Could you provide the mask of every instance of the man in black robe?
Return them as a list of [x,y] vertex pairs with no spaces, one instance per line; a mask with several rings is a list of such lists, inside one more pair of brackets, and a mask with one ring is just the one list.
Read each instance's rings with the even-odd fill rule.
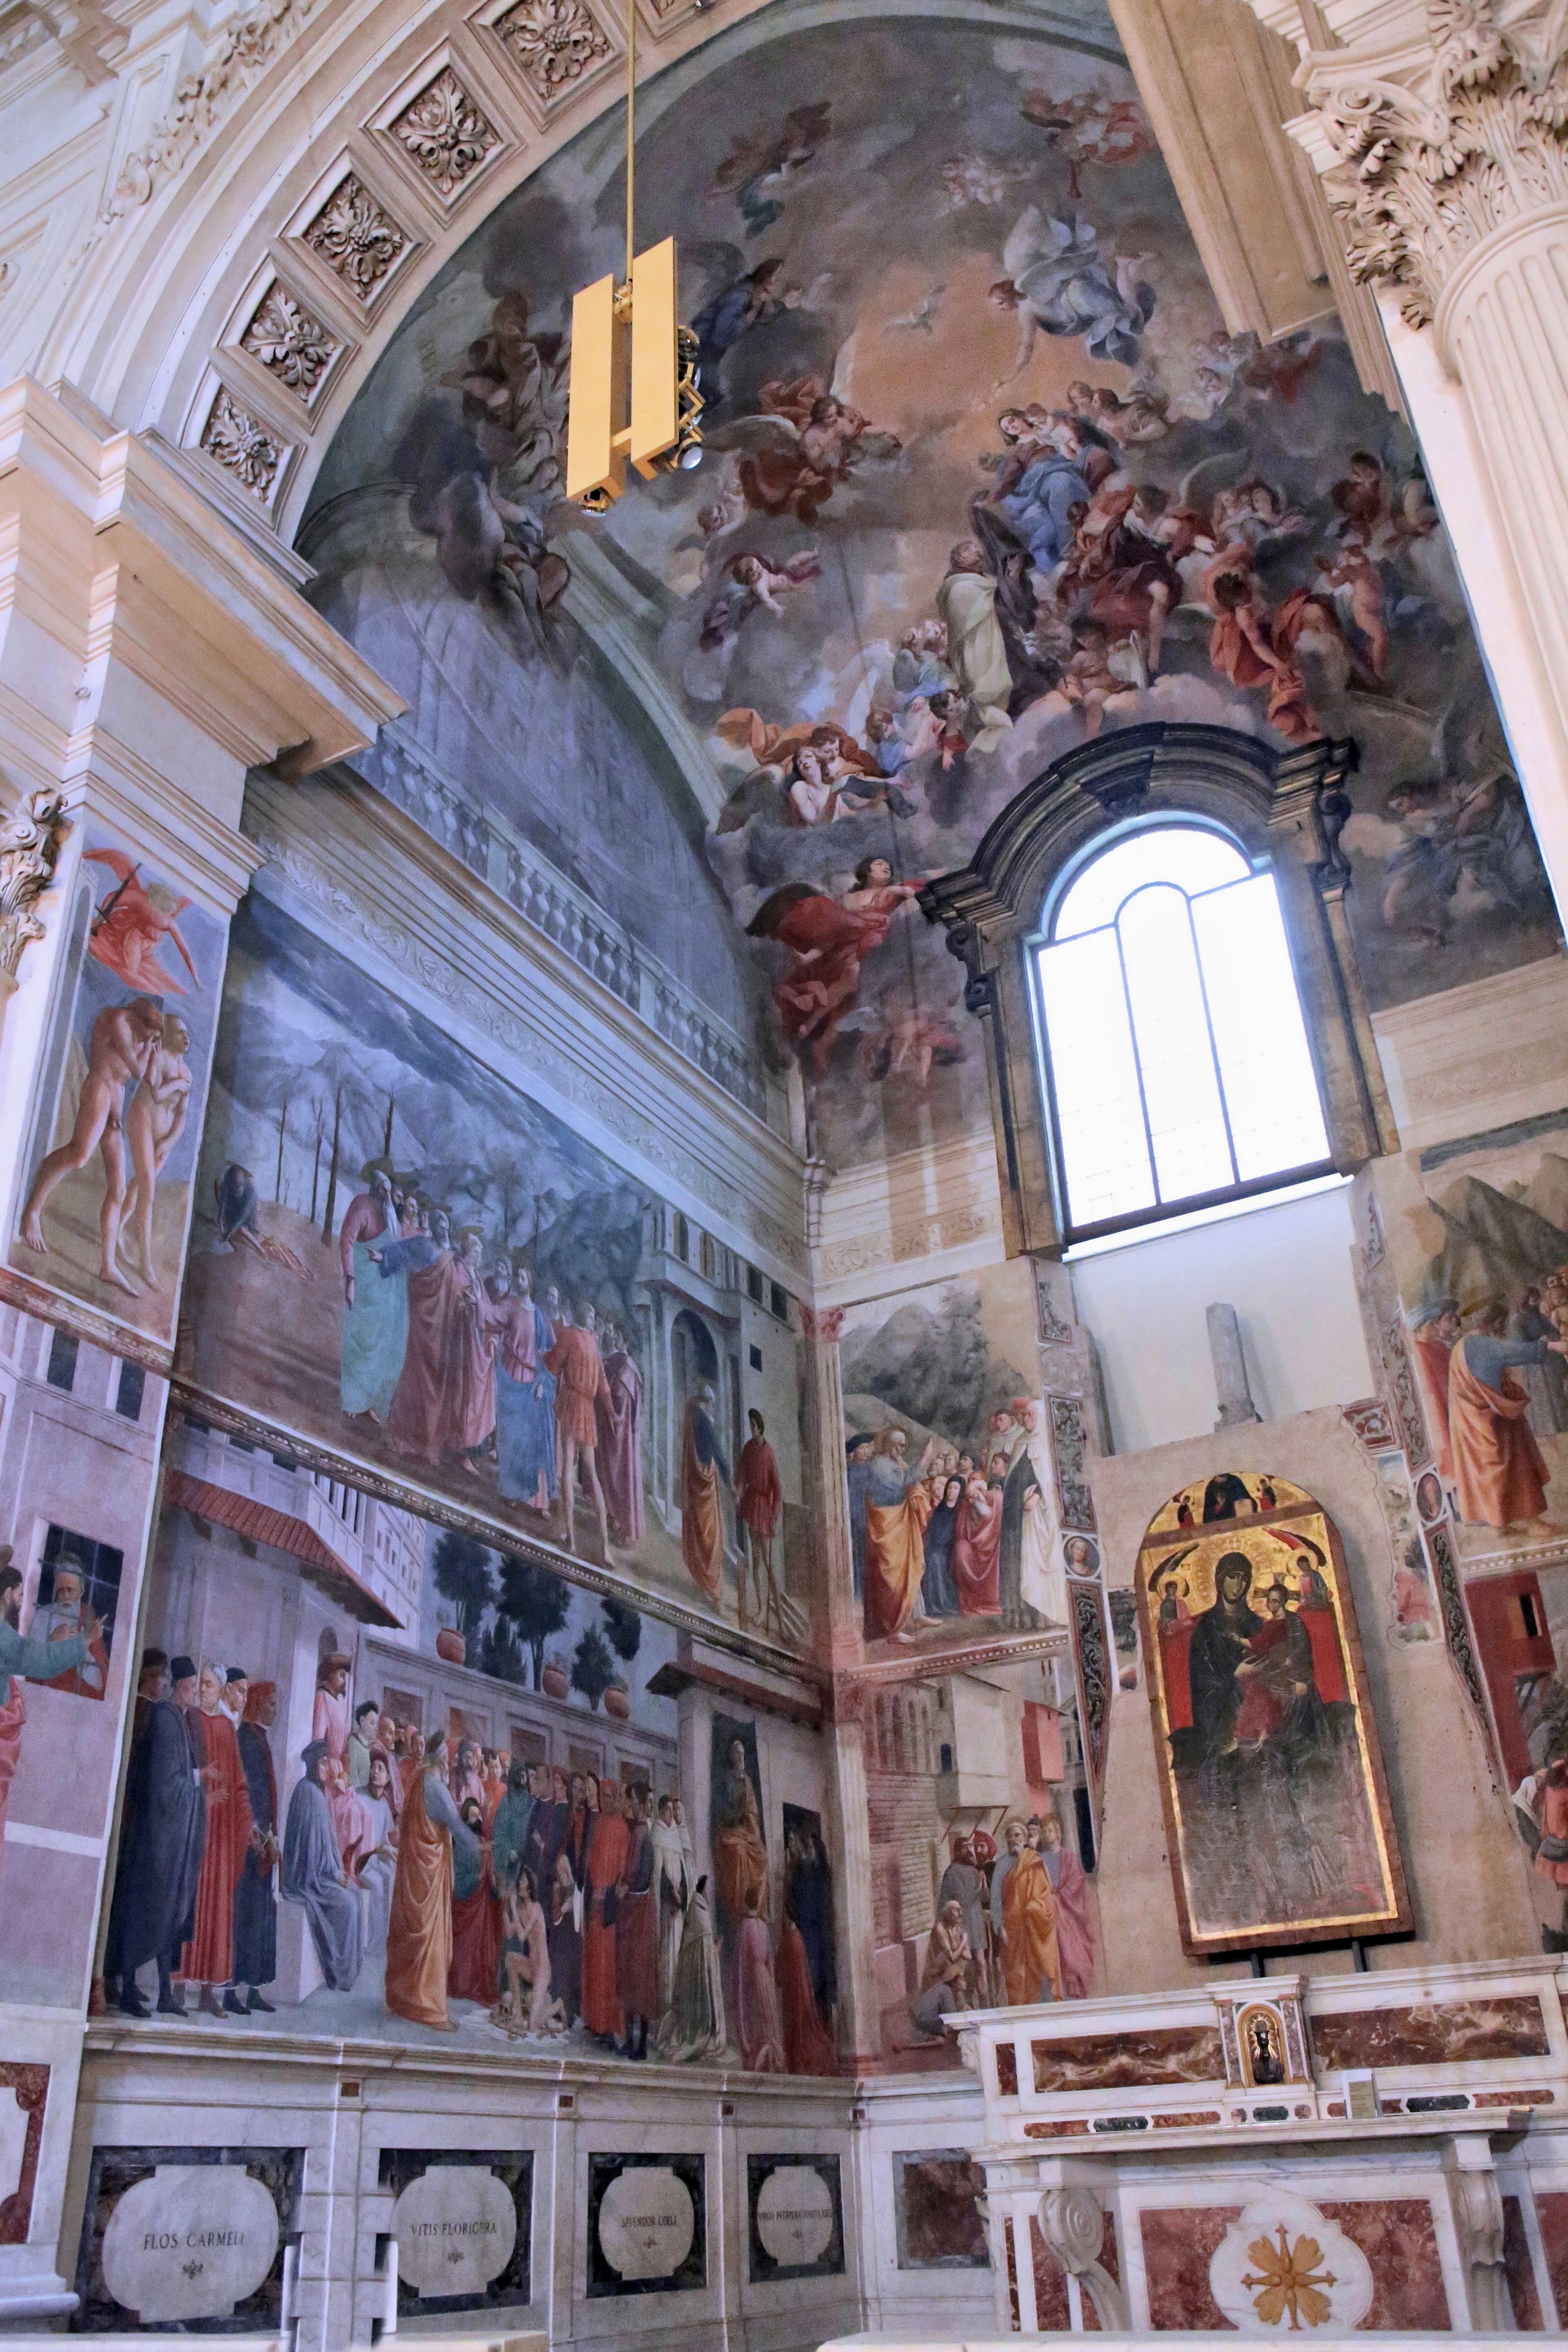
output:
[[105,1959],[106,1984],[116,1988],[116,2004],[124,2015],[143,2016],[149,2012],[135,1982],[137,1969],[151,1958],[158,1963],[158,2013],[183,2017],[184,2005],[174,1998],[171,1979],[183,1945],[193,1933],[195,1899],[205,1832],[205,1797],[188,1712],[196,1693],[196,1666],[191,1658],[179,1655],[166,1671],[153,1652],[144,1657],[138,1698],[141,1729],[133,1743],[122,1803],[121,1842]]
[[805,1825],[792,1833],[786,1906],[801,1936],[816,2006],[825,2026],[832,2024],[837,1999],[836,1958],[831,1866],[819,1835]]
[[275,1877],[279,1853],[276,1775],[267,1734],[277,1719],[277,1691],[274,1684],[258,1682],[249,1685],[244,1717],[237,1728],[237,1741],[251,1811],[252,1833],[235,1891],[233,1918],[234,1984],[227,2000],[237,2005],[241,1986],[247,1990],[246,2011],[271,2013],[274,2006],[263,1997],[260,1988],[277,1979],[277,1958]]

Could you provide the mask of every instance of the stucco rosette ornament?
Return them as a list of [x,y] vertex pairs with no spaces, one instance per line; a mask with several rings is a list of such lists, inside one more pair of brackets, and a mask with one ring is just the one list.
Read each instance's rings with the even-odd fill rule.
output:
[[1352,272],[1360,282],[1397,289],[1403,315],[1413,327],[1429,324],[1453,269],[1491,234],[1568,196],[1568,7],[1553,0],[1429,0],[1417,16],[1426,37],[1395,48],[1319,50],[1310,53],[1300,76],[1318,110],[1317,122],[1337,160],[1322,181],[1329,202],[1342,223]]

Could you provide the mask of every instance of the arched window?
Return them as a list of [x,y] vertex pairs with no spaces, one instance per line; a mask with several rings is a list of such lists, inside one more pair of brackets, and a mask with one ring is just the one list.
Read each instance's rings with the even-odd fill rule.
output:
[[1329,1172],[1334,1163],[1273,877],[1216,825],[1166,818],[1122,831],[1067,870],[1032,952],[1042,1057],[1068,1239],[1078,1239]]

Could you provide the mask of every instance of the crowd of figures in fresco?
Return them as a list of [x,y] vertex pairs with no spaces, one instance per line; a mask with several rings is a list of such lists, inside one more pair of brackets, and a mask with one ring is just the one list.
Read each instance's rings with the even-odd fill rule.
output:
[[[417,647],[483,646],[547,743],[595,740],[577,697],[593,660],[563,593],[575,568],[637,605],[658,698],[654,737],[679,713],[685,761],[709,764],[709,865],[766,974],[773,1041],[804,1061],[823,1149],[839,1163],[928,1125],[984,1124],[984,1072],[942,945],[910,913],[921,880],[964,863],[988,822],[1049,761],[1102,728],[1164,717],[1234,727],[1283,742],[1351,732],[1364,754],[1339,847],[1356,880],[1349,908],[1373,1009],[1551,953],[1559,934],[1415,445],[1379,400],[1362,392],[1337,328],[1307,328],[1267,348],[1224,331],[1130,77],[1109,62],[1025,34],[977,49],[955,26],[805,29],[772,44],[765,75],[737,41],[721,118],[688,92],[649,137],[644,168],[682,252],[682,301],[700,342],[706,459],[588,526],[560,500],[567,299],[610,237],[613,211],[563,253],[549,165],[447,266],[444,318],[471,320],[470,337],[370,391],[318,484],[323,599],[416,700],[410,725],[457,760],[456,790],[502,809],[554,856],[575,824],[616,833],[597,774],[579,773],[569,811],[536,761],[537,795],[503,779]],[[389,447],[430,555],[424,567],[381,493]],[[573,862],[636,925],[611,866],[575,837]],[[337,551],[332,537],[359,499],[383,501]],[[721,1011],[742,1028],[752,1016],[732,976]],[[677,760],[661,790],[682,804]]]
[[762,1825],[754,1727],[731,1724],[716,1733],[710,1872],[700,1869],[682,1797],[643,1778],[555,1769],[394,1715],[387,1692],[356,1696],[349,1655],[328,1650],[320,1662],[310,1739],[295,1760],[275,1753],[279,1688],[241,1667],[148,1648],[142,1653],[105,1960],[106,1997],[124,2015],[240,2017],[275,2014],[279,1963],[279,1905],[299,1906],[321,1986],[330,1993],[369,1993],[411,2025],[445,2032],[476,2012],[509,2039],[596,2048],[636,2061],[738,2063],[754,2072],[835,2073],[833,1884],[817,1815],[786,1808],[783,1914],[773,1932],[770,1861]]
[[983,1443],[972,1451],[929,1437],[912,1458],[908,1430],[893,1424],[874,1434],[857,1429],[846,1440],[855,1590],[863,1603],[866,1637],[911,1645],[922,1633],[952,1619],[991,1620],[994,1631],[1032,1631],[1067,1622],[1066,1570],[1091,1574],[1098,1558],[1089,1539],[1074,1536],[1062,1548],[1051,1498],[1054,1473],[1039,1402],[1017,1397],[988,1416]]
[[910,2021],[922,2036],[941,2035],[943,2017],[964,2010],[1081,1999],[1089,1994],[1095,1958],[1095,1928],[1086,1873],[1066,1843],[1056,1813],[1007,1817],[999,1840],[986,1828],[952,1835],[936,1897],[936,1916],[925,1950],[919,1991],[910,2004]]
[[[761,1402],[740,1406],[725,1322],[709,1311],[717,1256],[689,1273],[689,1223],[257,895],[236,920],[212,1111],[203,1151],[206,1195],[194,1232],[188,1348],[195,1370],[223,1394],[601,1565],[632,1565],[689,1599],[796,1642],[805,1623],[783,1585],[784,1477]],[[763,1392],[794,1405],[794,1344],[779,1291],[776,1386]]]
[[1452,1501],[1467,1548],[1553,1536],[1568,1526],[1563,1495],[1551,1490],[1568,1461],[1568,1171],[1563,1116],[1555,1113],[1483,1137],[1459,1139],[1424,1157],[1420,1204],[1394,1205],[1389,1236],[1435,1462]]

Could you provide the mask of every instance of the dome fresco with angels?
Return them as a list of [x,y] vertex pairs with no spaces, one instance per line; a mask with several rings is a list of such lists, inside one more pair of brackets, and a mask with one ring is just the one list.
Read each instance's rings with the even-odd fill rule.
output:
[[595,523],[561,499],[570,296],[620,255],[619,117],[606,116],[500,204],[405,320],[332,446],[301,536],[324,611],[411,700],[405,727],[461,803],[497,813],[692,990],[773,1073],[803,1066],[817,1148],[837,1167],[986,1125],[984,1067],[957,968],[911,902],[924,877],[963,865],[987,824],[1026,782],[1091,733],[1152,719],[1197,720],[1291,741],[1350,733],[1363,754],[1345,833],[1356,947],[1374,1011],[1555,951],[1550,900],[1441,530],[1406,428],[1359,384],[1337,328],[1307,329],[1268,348],[1226,331],[1131,78],[1110,47],[933,17],[806,25],[788,5],[752,19],[650,83],[639,103],[638,233],[679,238],[682,311],[701,339],[706,455],[700,468],[637,486]]

